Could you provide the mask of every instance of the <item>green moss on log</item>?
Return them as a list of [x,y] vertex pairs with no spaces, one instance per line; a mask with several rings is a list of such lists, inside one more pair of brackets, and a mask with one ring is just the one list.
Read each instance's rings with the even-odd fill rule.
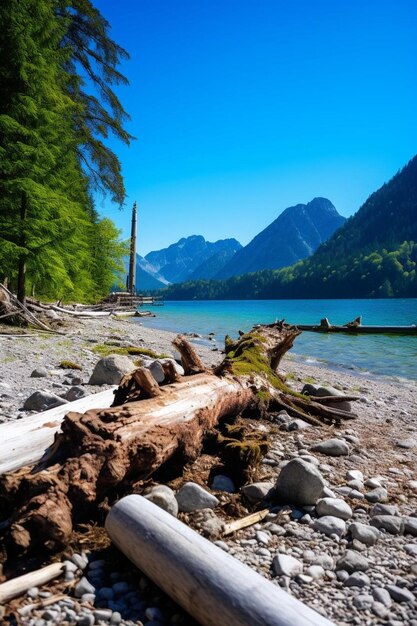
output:
[[63,369],[80,370],[84,369],[78,364],[74,362],[68,360],[64,360],[60,362],[59,367]]

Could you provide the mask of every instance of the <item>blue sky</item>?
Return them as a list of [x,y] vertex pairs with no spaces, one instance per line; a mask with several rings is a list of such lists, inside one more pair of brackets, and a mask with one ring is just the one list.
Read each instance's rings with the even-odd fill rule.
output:
[[138,249],[141,254],[164,247],[184,236],[201,234],[211,241],[234,236],[245,245],[288,206],[320,196],[328,197],[343,216],[353,214],[370,194],[396,173],[417,151],[417,4],[416,0],[146,0],[94,0],[94,4],[111,23],[111,36],[130,53],[131,59],[121,67],[131,84],[117,91],[131,118],[127,129],[138,138],[128,149],[118,142],[110,144],[121,158],[128,196],[126,207],[122,212],[108,198],[96,200],[98,210],[113,219],[128,237],[132,200],[138,201],[139,217]]

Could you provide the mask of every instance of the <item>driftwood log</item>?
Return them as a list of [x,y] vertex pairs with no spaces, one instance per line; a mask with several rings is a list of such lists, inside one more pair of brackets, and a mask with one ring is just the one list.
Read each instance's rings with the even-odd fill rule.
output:
[[203,626],[217,626],[221,624],[229,626],[333,626],[331,622],[247,566],[206,539],[165,511],[138,495],[130,495],[119,501],[112,509],[106,520],[106,529],[117,547],[163,590],[167,593]]
[[226,356],[215,372],[208,372],[189,344],[182,338],[175,339],[175,346],[181,352],[185,371],[191,374],[180,379],[171,371],[173,382],[159,387],[141,367],[123,379],[111,408],[90,410],[85,413],[69,412],[62,422],[62,429],[40,469],[23,468],[0,478],[0,521],[7,524],[6,544],[9,553],[20,552],[42,545],[51,550],[58,550],[67,544],[75,522],[91,519],[107,512],[111,503],[132,490],[132,485],[149,476],[174,456],[183,464],[193,461],[201,452],[204,434],[226,416],[238,415],[247,410],[268,411],[284,408],[290,413],[317,425],[343,419],[351,414],[319,404],[291,391],[276,371],[283,354],[290,348],[300,331],[280,322],[272,325],[255,327],[250,333],[243,334],[237,342],[226,341]]

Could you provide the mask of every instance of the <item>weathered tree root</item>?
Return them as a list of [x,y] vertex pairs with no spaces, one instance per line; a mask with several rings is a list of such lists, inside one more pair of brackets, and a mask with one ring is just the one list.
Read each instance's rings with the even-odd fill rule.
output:
[[[132,485],[149,476],[174,455],[181,455],[184,464],[193,460],[200,454],[205,432],[212,429],[226,416],[238,415],[247,410],[265,411],[278,406],[316,426],[346,417],[345,412],[325,406],[291,391],[272,366],[277,367],[281,358],[299,333],[297,329],[280,323],[256,327],[249,333],[243,334],[237,342],[227,342],[225,359],[214,372],[208,372],[190,344],[182,337],[175,338],[174,345],[180,351],[186,376],[179,381],[159,387],[145,368],[139,368],[122,380],[115,398],[115,406],[107,409],[91,410],[83,414],[68,413],[50,455],[45,456],[42,464],[30,473],[30,467],[4,476],[0,479],[0,516],[11,521],[6,537],[9,552],[23,552],[42,544],[51,550],[58,550],[68,543],[74,522],[97,518],[101,511],[106,512],[110,503],[132,490]],[[227,448],[232,456],[258,454],[257,448],[241,450],[237,441]],[[178,380],[176,369],[167,367],[167,375]]]

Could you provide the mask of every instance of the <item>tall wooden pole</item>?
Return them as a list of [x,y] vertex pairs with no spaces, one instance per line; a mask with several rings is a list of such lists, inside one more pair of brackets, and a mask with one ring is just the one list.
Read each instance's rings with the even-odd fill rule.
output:
[[136,245],[137,215],[136,200],[133,205],[132,214],[131,234],[130,253],[129,269],[128,284],[128,290],[132,295],[136,295]]

